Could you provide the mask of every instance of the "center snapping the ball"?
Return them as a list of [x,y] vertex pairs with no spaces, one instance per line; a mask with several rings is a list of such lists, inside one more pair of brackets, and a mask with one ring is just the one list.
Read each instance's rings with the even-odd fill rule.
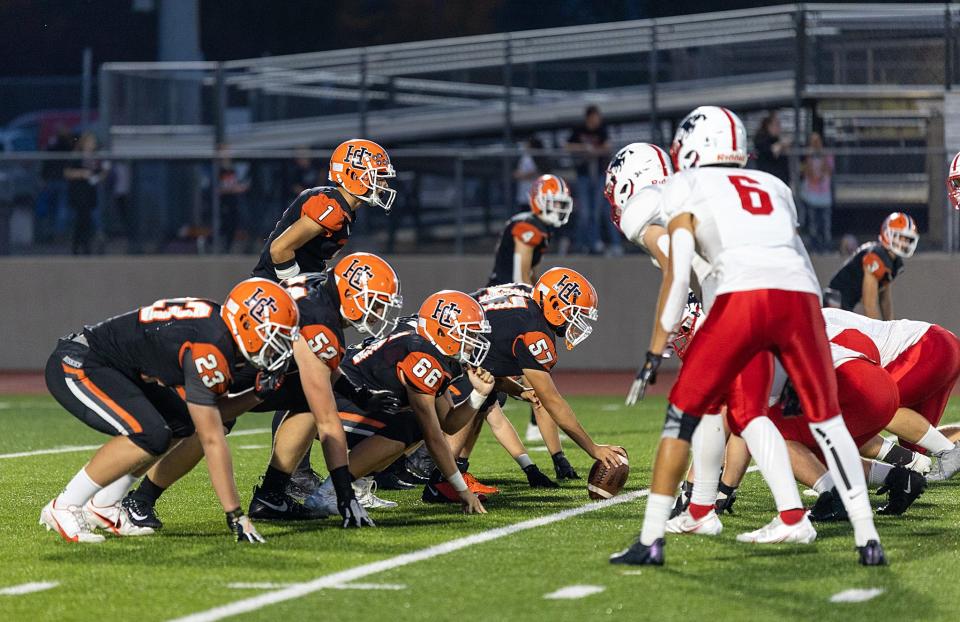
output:
[[612,468],[608,468],[604,463],[599,460],[595,462],[590,471],[587,486],[588,493],[591,499],[596,500],[608,499],[618,494],[626,483],[630,471],[629,462],[627,456],[619,455],[620,464]]

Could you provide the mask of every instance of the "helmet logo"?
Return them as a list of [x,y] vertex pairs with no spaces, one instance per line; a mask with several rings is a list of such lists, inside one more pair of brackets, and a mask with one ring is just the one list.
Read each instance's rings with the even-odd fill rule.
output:
[[351,287],[355,289],[362,289],[369,279],[372,279],[374,275],[372,270],[369,265],[361,264],[360,258],[354,258],[343,274],[343,276]]
[[619,151],[614,157],[609,164],[608,170],[616,172],[620,170],[624,164],[628,153],[633,153],[626,148]]
[[265,296],[262,288],[258,287],[250,297],[242,302],[248,309],[251,316],[260,323],[269,321],[271,312],[278,312],[279,310],[274,297],[270,296]]
[[575,304],[576,300],[582,295],[582,291],[579,285],[575,282],[571,281],[568,274],[564,274],[560,280],[555,284],[553,288],[560,300],[566,304]]
[[684,136],[688,135],[694,130],[697,123],[702,120],[706,119],[706,117],[702,112],[694,115],[691,115],[684,120],[680,126],[678,134],[682,132]]
[[370,154],[369,150],[364,146],[356,146],[352,144],[348,146],[347,151],[344,157],[344,161],[356,167],[364,167],[364,161]]
[[434,320],[437,320],[440,325],[446,328],[453,328],[463,310],[454,302],[447,302],[442,298],[437,301],[437,305],[431,315]]

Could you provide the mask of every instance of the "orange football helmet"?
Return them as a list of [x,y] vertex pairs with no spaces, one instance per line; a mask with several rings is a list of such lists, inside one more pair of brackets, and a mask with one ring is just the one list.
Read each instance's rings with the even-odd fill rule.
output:
[[428,297],[419,309],[417,332],[432,343],[445,354],[469,365],[476,367],[480,366],[490,348],[490,342],[483,335],[492,332],[480,303],[461,291],[443,290]]
[[342,143],[334,150],[329,163],[329,180],[337,184],[349,193],[369,205],[382,207],[385,211],[389,211],[396,197],[396,190],[391,188],[386,180],[395,178],[396,174],[385,149],[373,141],[362,139],[351,139]]
[[567,349],[572,349],[587,338],[592,332],[593,328],[589,322],[598,320],[598,298],[595,288],[585,277],[575,270],[557,267],[546,271],[538,280],[533,289],[533,298],[542,309],[545,317],[551,325],[558,328],[565,327],[564,333]]
[[295,301],[285,289],[278,284],[263,278],[250,278],[239,283],[230,292],[221,308],[221,317],[230,329],[235,341],[244,357],[257,368],[269,371],[276,371],[284,368],[292,355],[292,345],[299,333],[299,312]]
[[558,176],[547,174],[537,178],[532,185],[529,196],[529,201],[533,213],[546,223],[554,227],[560,227],[568,222],[573,208],[573,202],[566,182]]
[[884,220],[879,238],[882,245],[891,252],[903,258],[908,258],[913,255],[918,245],[919,235],[915,221],[907,214],[900,212],[893,212]]
[[393,268],[384,259],[369,253],[353,253],[342,258],[332,270],[336,286],[339,293],[341,315],[359,331],[377,337],[394,328],[402,306],[402,298],[400,294],[400,282]]

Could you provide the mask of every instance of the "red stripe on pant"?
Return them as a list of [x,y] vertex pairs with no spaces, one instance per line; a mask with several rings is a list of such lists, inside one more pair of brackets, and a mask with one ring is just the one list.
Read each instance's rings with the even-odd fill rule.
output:
[[[728,293],[718,296],[705,323],[697,333],[686,353],[679,377],[670,394],[670,402],[687,414],[698,417],[703,415],[707,407],[729,387],[736,377],[758,353],[767,352],[777,355],[794,384],[807,420],[815,422],[823,421],[839,414],[835,377],[818,295],[810,293],[767,289]],[[769,388],[768,381],[764,387],[758,385],[745,387],[749,393],[741,398],[752,403],[760,403],[767,399]]]

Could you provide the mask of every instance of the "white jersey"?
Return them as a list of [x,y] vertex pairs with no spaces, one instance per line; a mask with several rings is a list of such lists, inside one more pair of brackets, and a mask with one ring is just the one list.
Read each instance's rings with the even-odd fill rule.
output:
[[667,221],[683,213],[691,213],[696,219],[695,235],[699,254],[712,265],[717,281],[716,295],[732,292],[769,289],[807,292],[820,296],[821,290],[817,278],[796,230],[798,224],[796,210],[790,189],[776,177],[760,171],[713,167],[684,170],[670,177],[661,192],[661,211]]
[[873,341],[880,354],[880,365],[885,367],[900,356],[905,351],[918,342],[932,325],[925,322],[905,320],[880,321],[840,309],[826,308],[822,312],[826,324],[827,336],[831,340],[845,330],[852,329],[864,334]]

